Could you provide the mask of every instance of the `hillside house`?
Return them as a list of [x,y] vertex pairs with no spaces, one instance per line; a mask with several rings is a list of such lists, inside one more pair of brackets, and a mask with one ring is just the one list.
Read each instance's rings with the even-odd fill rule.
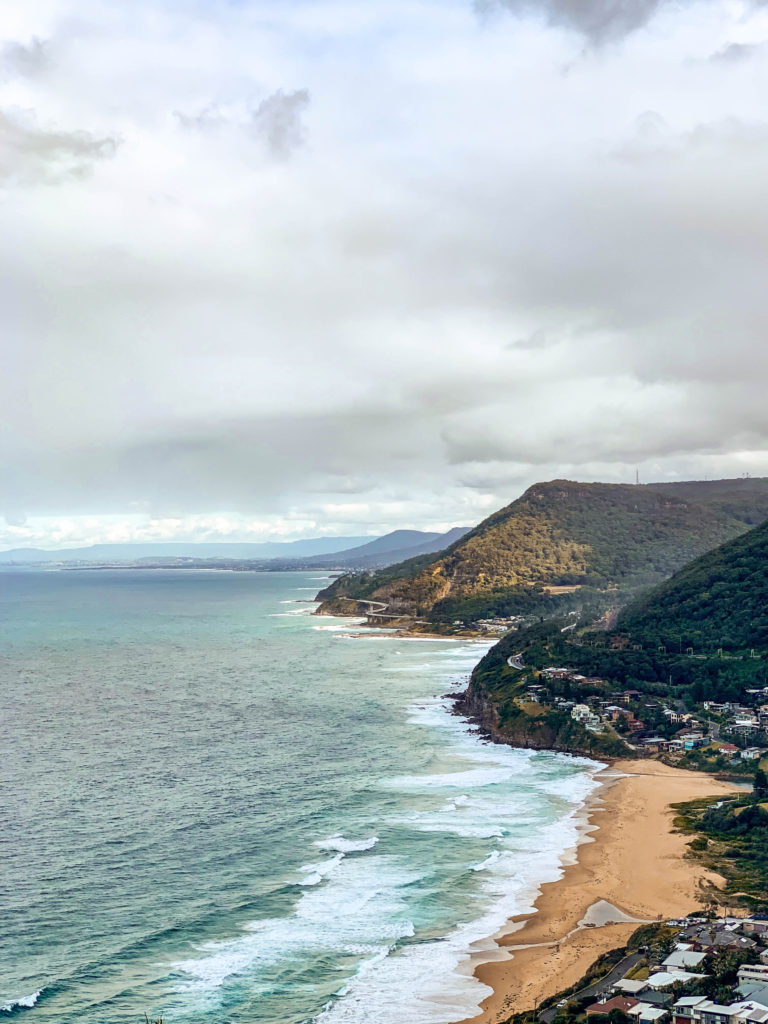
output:
[[594,1014],[608,1014],[615,1009],[627,1013],[638,1004],[639,1000],[633,997],[623,996],[615,996],[604,1002],[597,1002],[587,1007],[585,1012],[587,1016]]

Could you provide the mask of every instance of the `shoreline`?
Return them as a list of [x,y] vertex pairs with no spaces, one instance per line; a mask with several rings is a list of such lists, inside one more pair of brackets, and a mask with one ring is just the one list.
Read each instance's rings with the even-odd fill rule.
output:
[[[621,760],[610,763],[597,776],[602,786],[586,801],[578,846],[564,853],[562,877],[541,886],[532,912],[511,918],[506,927],[492,938],[497,948],[474,952],[465,971],[492,991],[479,1005],[479,1013],[462,1020],[460,1024],[498,1024],[512,1014],[532,1010],[540,1003],[576,982],[601,954],[624,945],[641,922],[684,915],[701,902],[700,883],[719,885],[722,880],[686,855],[689,837],[673,832],[671,804],[698,797],[732,794],[737,788],[709,776],[643,760]],[[602,900],[625,916],[618,923],[585,923],[601,915],[589,910]]]
[[[561,854],[562,875],[554,881],[542,883],[530,904],[533,909],[510,918],[499,930],[470,944],[467,958],[455,968],[456,973],[481,983],[473,1014],[462,1019],[448,1018],[456,1024],[500,1024],[512,1014],[533,1010],[540,1003],[578,981],[601,954],[624,945],[642,923],[684,915],[702,903],[701,881],[719,888],[724,881],[687,856],[690,837],[671,831],[673,813],[669,805],[698,797],[737,793],[738,787],[705,774],[671,767],[650,759],[596,758],[603,766],[593,774],[599,785],[578,811],[578,839]],[[352,625],[350,616],[325,616],[346,621],[354,638],[419,639],[477,644],[482,638],[419,634],[404,636],[403,631]],[[478,723],[463,710],[450,711],[476,727]],[[481,728],[477,739],[498,743]]]

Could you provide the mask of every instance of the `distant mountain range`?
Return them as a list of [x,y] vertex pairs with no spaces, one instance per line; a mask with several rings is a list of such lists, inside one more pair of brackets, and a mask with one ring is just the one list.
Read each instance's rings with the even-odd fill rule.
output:
[[242,543],[232,542],[196,543],[175,542],[171,543],[133,543],[99,544],[84,547],[50,550],[35,548],[21,548],[0,552],[0,563],[17,562],[60,562],[83,561],[95,562],[136,561],[140,559],[167,558],[185,558],[206,559],[213,558],[238,559],[301,558],[332,553],[366,544],[370,537],[347,537],[321,538],[284,542]]
[[378,538],[356,537],[315,538],[289,542],[243,543],[148,543],[98,544],[87,547],[52,550],[21,548],[0,552],[0,565],[61,564],[107,565],[112,564],[158,564],[237,563],[245,568],[250,561],[259,565],[269,563],[284,564],[289,568],[304,566],[350,569],[386,566],[412,556],[439,551],[468,531],[467,527],[452,529],[445,534],[413,530],[397,530]]
[[[398,530],[360,546],[336,553],[331,560],[340,567],[358,569],[373,569],[388,566],[418,556],[440,552],[469,532],[470,527],[457,527],[443,534],[408,530]],[[312,562],[329,562],[328,556],[315,556]]]
[[625,603],[634,591],[665,579],[689,561],[768,519],[768,478],[652,484],[636,486],[559,480],[535,485],[508,506],[495,513],[437,555],[422,555],[375,573],[341,577],[321,594],[327,612],[350,610],[350,601],[370,598],[388,604],[388,611],[445,623],[501,615],[533,613],[546,614],[548,603],[555,603],[566,590],[617,591],[617,603]]

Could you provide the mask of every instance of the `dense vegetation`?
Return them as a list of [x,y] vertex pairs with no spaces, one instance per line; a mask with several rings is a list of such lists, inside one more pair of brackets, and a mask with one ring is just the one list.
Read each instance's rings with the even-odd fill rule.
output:
[[717,898],[723,903],[741,903],[753,911],[768,912],[768,798],[768,783],[763,772],[757,771],[755,778],[755,792],[729,800],[697,800],[674,806],[677,812],[676,826],[696,837],[689,845],[708,867],[727,878],[724,895]]
[[620,628],[636,640],[661,645],[713,651],[719,649],[737,651],[768,649],[768,524],[764,523],[747,534],[707,554],[688,565],[667,582],[631,604],[620,617]]
[[[608,591],[611,600],[620,603],[638,589],[668,577],[687,562],[768,518],[768,479],[635,486],[557,481],[533,486],[519,499],[491,516],[438,556],[414,559],[381,572],[342,577],[323,592],[323,597],[373,598],[390,604],[390,610],[446,622],[499,615],[546,615],[594,601],[597,593]],[[546,587],[587,588],[586,594],[548,593]]]
[[[654,645],[646,646],[627,644],[625,635],[604,631],[560,632],[567,620],[545,620],[525,630],[511,632],[494,646],[482,660],[472,678],[489,691],[497,702],[504,700],[507,687],[512,688],[507,696],[511,699],[516,695],[521,676],[505,663],[508,656],[521,653],[528,669],[541,669],[549,665],[566,665],[584,676],[604,678],[607,682],[605,696],[615,689],[630,688],[663,700],[682,701],[692,707],[706,700],[730,701],[737,702],[743,699],[747,688],[768,686],[768,658],[701,656],[691,656],[678,649],[660,650]],[[658,732],[664,736],[665,731],[660,722]],[[565,692],[563,696],[569,697],[577,695]],[[581,689],[582,698],[589,692]]]
[[585,676],[603,677],[616,686],[635,688],[655,697],[680,700],[692,706],[707,700],[742,701],[746,688],[768,686],[768,522],[703,556],[632,603],[622,612],[615,630],[590,629],[588,615],[581,621],[586,627],[562,633],[566,620],[549,620],[525,631],[509,633],[482,661],[477,674],[486,684],[493,673],[502,684],[507,656],[522,651],[527,666],[538,669],[550,664],[566,664]]

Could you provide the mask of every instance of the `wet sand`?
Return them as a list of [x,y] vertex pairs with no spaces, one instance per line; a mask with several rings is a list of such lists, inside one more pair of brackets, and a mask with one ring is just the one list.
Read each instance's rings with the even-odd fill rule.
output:
[[[601,777],[604,783],[588,809],[591,831],[577,850],[577,862],[565,868],[563,878],[543,886],[533,914],[511,919],[509,931],[495,938],[500,948],[497,960],[479,962],[474,975],[494,991],[482,1004],[482,1013],[470,1019],[475,1024],[496,1024],[514,1013],[530,1010],[546,998],[576,982],[599,954],[623,945],[638,926],[635,922],[610,923],[595,927],[578,927],[595,903],[605,900],[631,919],[648,920],[682,915],[701,904],[700,886],[703,881],[721,885],[722,879],[705,871],[686,854],[690,837],[671,832],[673,814],[669,805],[680,801],[735,792],[735,787],[699,773],[684,771],[646,760],[615,762]],[[597,908],[597,924],[604,906]],[[534,947],[514,950],[517,945]]]

